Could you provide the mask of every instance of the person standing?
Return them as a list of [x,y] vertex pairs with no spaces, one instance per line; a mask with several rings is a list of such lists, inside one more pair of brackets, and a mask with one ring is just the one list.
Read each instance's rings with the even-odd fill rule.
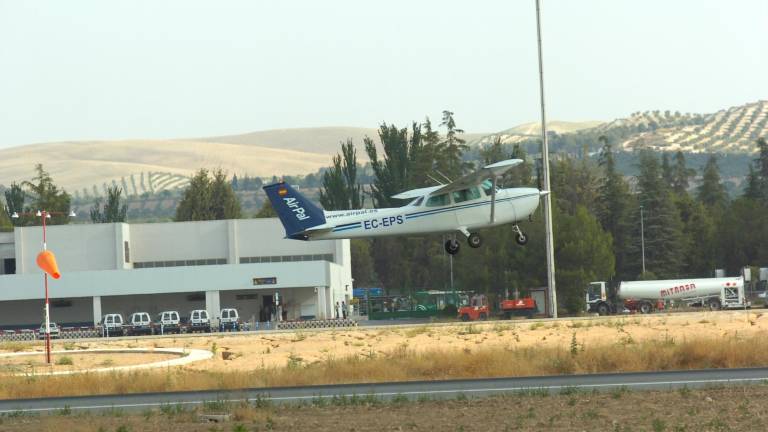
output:
[[341,303],[341,307],[343,319],[345,319],[346,321],[347,317],[348,311],[344,300]]
[[338,319],[339,319],[340,313],[340,306],[338,300],[335,305],[335,318]]

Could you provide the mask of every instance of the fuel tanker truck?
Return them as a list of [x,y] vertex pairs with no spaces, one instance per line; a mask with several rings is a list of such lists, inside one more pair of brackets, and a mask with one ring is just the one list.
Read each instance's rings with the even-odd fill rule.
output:
[[658,309],[663,309],[671,304],[703,307],[707,307],[712,310],[744,308],[750,305],[744,294],[744,281],[742,277],[687,279],[620,282],[616,295],[616,302],[609,299],[606,290],[606,282],[591,282],[587,290],[586,297],[586,311],[603,315],[626,311],[632,312],[637,311],[646,314]]

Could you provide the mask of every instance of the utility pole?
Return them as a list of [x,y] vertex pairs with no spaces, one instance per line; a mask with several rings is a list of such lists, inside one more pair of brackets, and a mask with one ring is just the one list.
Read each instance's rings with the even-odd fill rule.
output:
[[[536,0],[537,39],[538,43],[538,58],[540,85],[541,117],[542,141],[542,165],[544,181],[543,188],[543,192],[550,192],[549,160],[545,110],[544,83],[542,49],[540,7],[540,0]],[[558,318],[555,274],[554,251],[551,200],[551,193],[545,193],[543,197],[544,199],[544,211],[546,242],[547,264],[547,274],[549,295],[551,307],[550,314],[553,318]]]
[[644,220],[643,207],[641,204],[640,209],[641,234],[641,244],[642,266],[642,273],[644,277],[646,272],[645,258],[644,235]]

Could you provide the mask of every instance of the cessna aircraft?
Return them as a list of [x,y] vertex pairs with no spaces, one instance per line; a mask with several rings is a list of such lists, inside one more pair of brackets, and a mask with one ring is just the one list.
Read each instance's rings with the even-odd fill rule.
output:
[[[412,200],[402,207],[391,208],[327,211],[320,209],[284,182],[268,185],[264,189],[280,219],[286,231],[286,238],[301,240],[318,240],[459,232],[467,236],[469,247],[478,248],[483,242],[476,230],[483,228],[514,222],[517,243],[524,246],[528,240],[517,224],[531,216],[538,206],[540,196],[546,193],[534,188],[498,188],[496,179],[524,161],[517,159],[510,159],[488,165],[447,184],[410,190],[394,195],[395,199]],[[455,239],[450,239],[445,244],[446,253],[457,254],[461,244]]]

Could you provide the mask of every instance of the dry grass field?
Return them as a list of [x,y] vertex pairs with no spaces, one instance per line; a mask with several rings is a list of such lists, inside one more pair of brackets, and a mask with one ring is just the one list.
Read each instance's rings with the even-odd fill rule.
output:
[[[215,358],[168,370],[143,371],[103,374],[84,374],[66,377],[0,377],[0,398],[11,398],[87,394],[254,387],[354,382],[539,375],[602,372],[737,367],[768,365],[768,350],[763,349],[768,339],[768,316],[752,312],[701,313],[621,317],[551,322],[502,321],[468,324],[254,334],[216,334],[187,337],[152,339],[126,339],[118,341],[84,341],[77,346],[86,348],[119,347],[185,347],[207,349],[215,353]],[[40,343],[28,344],[0,344],[0,349],[15,350],[42,349]]]

